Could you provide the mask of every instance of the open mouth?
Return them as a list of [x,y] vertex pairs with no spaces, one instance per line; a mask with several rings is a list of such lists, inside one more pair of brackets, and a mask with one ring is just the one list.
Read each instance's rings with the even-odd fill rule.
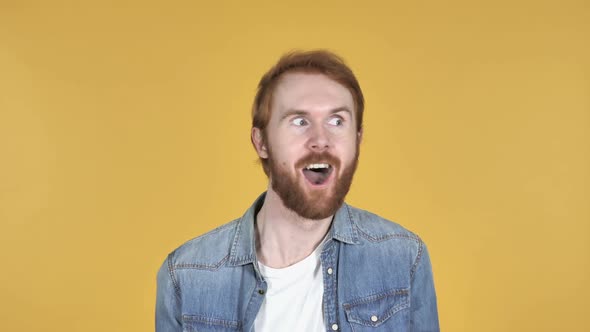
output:
[[302,172],[305,177],[311,184],[316,185],[321,185],[327,182],[333,170],[332,166],[326,163],[320,163],[316,164],[310,164],[303,168]]

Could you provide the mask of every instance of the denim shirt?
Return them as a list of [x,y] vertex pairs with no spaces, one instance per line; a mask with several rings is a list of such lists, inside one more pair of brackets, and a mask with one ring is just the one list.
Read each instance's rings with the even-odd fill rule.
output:
[[[364,332],[375,331],[439,331],[436,298],[429,256],[425,245],[419,237],[398,225],[369,212],[344,204],[336,213],[321,253],[324,289],[322,308],[326,331]],[[156,332],[179,331],[254,331],[254,322],[265,296],[267,285],[258,268],[255,247],[255,215],[265,199],[263,193],[242,217],[187,242],[169,255],[157,274]],[[284,331],[291,331],[286,325]]]

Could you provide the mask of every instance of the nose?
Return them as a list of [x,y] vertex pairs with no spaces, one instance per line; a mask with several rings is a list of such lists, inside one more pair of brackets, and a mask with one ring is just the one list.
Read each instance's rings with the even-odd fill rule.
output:
[[326,150],[330,147],[330,140],[328,134],[323,126],[319,125],[315,125],[310,132],[310,136],[308,142],[308,148],[313,151],[320,152]]

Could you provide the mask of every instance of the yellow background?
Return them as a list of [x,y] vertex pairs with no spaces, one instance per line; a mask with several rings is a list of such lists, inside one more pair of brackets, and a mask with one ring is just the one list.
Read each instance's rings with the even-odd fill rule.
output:
[[396,221],[423,236],[431,251],[443,331],[590,331],[590,9],[587,1],[256,1],[113,2],[1,1],[0,15],[0,331],[153,331],[156,271],[167,253],[183,242],[242,214],[267,184],[249,140],[250,106],[258,79],[282,53],[294,48],[327,48],[342,54],[357,74],[367,98],[365,133],[360,165],[348,202]]

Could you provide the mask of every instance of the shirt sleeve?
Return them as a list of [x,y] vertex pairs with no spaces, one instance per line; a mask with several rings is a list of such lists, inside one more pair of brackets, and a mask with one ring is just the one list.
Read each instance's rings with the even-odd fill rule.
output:
[[173,271],[170,264],[170,257],[169,255],[162,265],[158,272],[157,279],[157,292],[155,318],[156,332],[163,332],[182,331],[180,296],[179,291],[175,284],[174,279]]
[[410,301],[411,315],[411,331],[416,332],[435,332],[440,331],[438,316],[436,295],[434,286],[433,277],[430,259],[427,248],[423,242],[421,242],[419,252],[416,259],[411,288],[411,297]]

